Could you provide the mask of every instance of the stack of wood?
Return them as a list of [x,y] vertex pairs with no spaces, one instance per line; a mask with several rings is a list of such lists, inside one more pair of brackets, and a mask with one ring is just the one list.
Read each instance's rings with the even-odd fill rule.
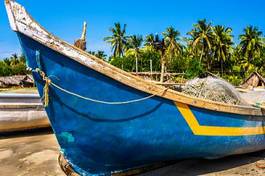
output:
[[34,85],[34,81],[31,75],[15,75],[17,76],[12,76],[0,77],[0,88],[4,88],[19,87],[33,87]]

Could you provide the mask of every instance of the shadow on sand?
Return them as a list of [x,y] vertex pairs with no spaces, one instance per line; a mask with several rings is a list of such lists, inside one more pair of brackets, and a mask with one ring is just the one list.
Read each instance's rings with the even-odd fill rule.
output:
[[12,138],[25,137],[36,136],[40,135],[53,134],[53,132],[51,128],[49,127],[45,127],[47,128],[32,129],[21,131],[10,132],[0,133],[0,140],[3,139],[8,139]]
[[[248,170],[251,172],[245,171],[249,169],[245,169],[239,169],[247,165],[252,163],[256,163],[256,162],[265,158],[265,151],[261,151],[259,152],[251,153],[240,155],[236,155],[213,160],[203,159],[193,159],[177,161],[173,164],[151,171],[150,171],[140,175],[143,176],[170,176],[183,175],[187,176],[200,175],[212,174],[213,173],[229,170],[235,168],[236,168],[236,171],[234,171],[233,170],[233,174],[237,174],[241,175],[240,171],[242,170],[242,172],[247,172],[246,174],[254,175],[253,172],[254,172],[258,175],[259,175],[257,170],[259,170],[263,173],[265,174],[265,169],[261,170],[253,165],[254,168]],[[224,175],[231,175],[232,173],[228,173]]]

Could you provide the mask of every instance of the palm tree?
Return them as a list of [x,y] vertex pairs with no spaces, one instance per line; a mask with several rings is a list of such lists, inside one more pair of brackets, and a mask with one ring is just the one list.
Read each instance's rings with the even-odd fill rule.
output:
[[146,36],[145,40],[145,44],[143,45],[148,46],[154,47],[155,43],[154,45],[155,41],[155,37],[154,34],[150,34]]
[[106,60],[107,60],[107,56],[104,51],[100,50],[98,50],[95,54],[95,56],[101,59]]
[[111,33],[112,31],[112,36],[106,37],[105,36],[104,40],[111,44],[113,53],[113,56],[116,57],[118,56],[119,57],[123,56],[124,52],[125,48],[126,50],[127,39],[128,37],[126,35],[126,24],[123,25],[123,28],[122,28],[120,23],[115,23],[113,28],[110,29]]
[[233,49],[232,47],[233,43],[232,29],[230,28],[225,28],[224,26],[218,25],[214,27],[213,27],[214,45],[214,55],[220,63],[221,67],[221,72],[223,75],[223,65],[224,63],[228,58],[231,54]]
[[145,46],[153,47],[151,48],[154,49],[156,51],[160,51],[161,47],[161,44],[162,40],[158,34],[150,34],[146,36],[145,42]]
[[161,37],[157,34],[155,35],[151,34],[146,37],[146,41],[145,45],[148,46],[152,47],[152,49],[153,49],[161,54],[161,75],[160,82],[163,82],[164,76],[165,64],[166,58],[165,60],[166,56],[166,43],[164,38],[159,38]]
[[163,80],[165,69],[167,64],[169,64],[170,60],[171,59],[175,56],[181,54],[182,50],[182,47],[180,43],[177,42],[181,39],[179,39],[180,33],[172,27],[168,27],[165,32],[162,33],[164,37],[164,44],[166,48],[165,54],[167,55],[164,57],[162,57],[161,64],[161,77],[160,81],[163,82]]
[[143,37],[140,35],[136,36],[138,35],[132,35],[134,36],[130,36],[128,40],[128,46],[129,50],[133,52],[135,56],[136,70],[136,74],[138,71],[138,61],[140,53],[140,48],[142,45],[143,41]]
[[249,26],[244,29],[244,34],[240,35],[240,41],[239,48],[240,46],[240,51],[245,58],[250,62],[255,58],[260,57],[262,49],[264,45],[263,39],[262,37],[262,33],[257,27]]
[[17,65],[19,62],[19,58],[17,54],[15,53],[14,55],[13,53],[10,59],[11,63],[9,64],[12,66]]
[[98,52],[92,51],[87,51],[88,53],[97,57],[104,60],[107,60],[107,56],[104,51],[100,50],[96,51]]
[[200,20],[194,25],[194,29],[191,30],[193,31],[188,32],[188,35],[190,35],[192,39],[191,45],[192,45],[194,52],[199,52],[200,56],[200,62],[202,62],[202,60],[203,56],[207,57],[209,54],[212,46],[213,34],[211,25],[212,25],[211,23],[207,23],[205,19],[201,20]]

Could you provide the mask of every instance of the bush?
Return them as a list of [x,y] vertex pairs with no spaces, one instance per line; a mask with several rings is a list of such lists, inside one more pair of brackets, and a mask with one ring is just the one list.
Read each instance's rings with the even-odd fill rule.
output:
[[197,77],[205,72],[205,70],[202,65],[200,61],[197,59],[190,59],[188,63],[189,67],[187,69],[185,73],[185,78],[190,79]]
[[234,75],[224,75],[222,78],[226,80],[231,83],[231,84],[235,86],[239,86],[242,82],[243,81],[242,77]]
[[[138,59],[138,71],[141,72],[146,72],[150,71],[150,60],[152,60],[152,67],[153,71],[160,71],[160,56],[157,52],[153,52],[148,50],[144,51],[142,51]],[[126,56],[120,57],[111,57],[110,60],[110,64],[129,72],[135,72],[136,70],[135,56],[132,54],[127,54]]]
[[5,60],[0,60],[0,76],[4,76],[19,75],[24,75],[29,73],[26,69],[25,57],[23,56],[19,56],[19,57],[15,54],[13,54],[12,57],[4,59]]
[[0,61],[0,76],[8,76],[12,75],[12,71],[11,67],[4,62],[2,61]]

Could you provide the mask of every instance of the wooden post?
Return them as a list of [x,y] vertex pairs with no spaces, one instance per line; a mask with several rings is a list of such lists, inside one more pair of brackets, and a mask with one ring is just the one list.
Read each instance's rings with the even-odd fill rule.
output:
[[86,34],[87,28],[87,24],[84,20],[83,26],[82,35],[81,36],[81,40],[86,41]]
[[135,60],[136,64],[135,62],[136,66],[136,73],[138,73],[138,57],[136,53],[135,58]]
[[150,68],[151,78],[153,75],[153,70],[152,59],[150,59]]
[[162,56],[161,67],[161,71],[160,82],[163,83],[164,81],[165,65],[165,62],[163,57]]
[[86,49],[86,36],[87,24],[88,23],[84,22],[82,31],[81,38],[76,41],[75,41],[74,45],[79,48],[85,51]]

